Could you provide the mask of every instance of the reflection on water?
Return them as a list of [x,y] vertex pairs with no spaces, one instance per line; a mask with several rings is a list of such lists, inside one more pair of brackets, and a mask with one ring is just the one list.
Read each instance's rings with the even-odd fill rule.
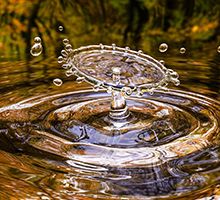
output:
[[[12,1],[1,1],[0,8],[1,12],[0,63],[0,170],[0,199],[14,198],[19,199],[141,199],[159,198],[170,199],[192,199],[210,197],[220,198],[219,186],[220,182],[219,111],[219,103],[204,97],[178,92],[174,96],[171,92],[166,94],[156,93],[152,97],[146,96],[138,101],[131,98],[128,102],[134,114],[146,105],[153,109],[149,110],[142,110],[155,120],[146,127],[138,134],[134,131],[119,133],[116,129],[114,135],[110,135],[107,129],[103,135],[103,126],[98,126],[91,110],[105,113],[109,98],[108,94],[100,92],[90,96],[75,95],[74,91],[92,89],[90,85],[84,83],[76,84],[74,76],[66,76],[55,59],[62,48],[62,40],[68,43],[66,38],[70,38],[74,49],[86,44],[110,44],[115,43],[121,46],[129,45],[132,49],[141,49],[159,60],[164,60],[165,66],[176,70],[180,76],[181,84],[178,88],[182,90],[194,92],[205,95],[219,101],[220,57],[216,41],[219,33],[219,12],[212,14],[213,1],[204,4],[199,1],[179,1],[170,5],[170,1],[125,1],[58,1]],[[98,98],[102,99],[90,105],[83,105],[87,110],[84,115],[76,114],[80,110],[73,111],[73,107],[80,101],[94,100]],[[40,56],[34,57],[30,54],[33,38],[37,36],[41,38]],[[161,43],[166,43],[169,47],[163,45],[163,54],[157,49]],[[61,87],[56,87],[52,81],[57,78],[61,79],[57,83]],[[216,1],[214,7],[218,9],[219,5]],[[204,14],[211,14],[213,18],[208,17]],[[197,13],[200,9],[202,13]]]

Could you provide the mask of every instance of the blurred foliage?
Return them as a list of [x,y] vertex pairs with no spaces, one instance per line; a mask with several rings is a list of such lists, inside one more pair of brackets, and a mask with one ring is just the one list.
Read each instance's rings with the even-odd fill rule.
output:
[[[12,55],[16,52],[17,57],[31,57],[29,52],[35,36],[41,36],[44,48],[43,57],[54,55],[58,55],[62,47],[61,40],[66,37],[70,39],[74,48],[88,44],[106,43],[108,44],[115,43],[122,46],[128,45],[135,49],[142,48],[149,51],[149,43],[153,40],[159,41],[166,40],[183,43],[187,40],[210,41],[218,41],[220,29],[220,0],[144,0],[30,0],[1,0],[0,7],[0,54],[8,56]],[[65,29],[61,32],[57,29],[61,24]]]

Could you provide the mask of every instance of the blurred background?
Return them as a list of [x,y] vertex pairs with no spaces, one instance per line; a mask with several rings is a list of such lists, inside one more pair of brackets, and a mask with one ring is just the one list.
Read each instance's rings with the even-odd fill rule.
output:
[[[0,78],[0,93],[8,92],[15,88],[19,89],[23,88],[31,90],[27,87],[47,85],[47,90],[54,87],[52,83],[53,78],[60,77],[67,81],[66,82],[74,80],[66,78],[63,71],[56,60],[63,47],[62,40],[68,37],[74,49],[84,45],[101,43],[109,45],[113,43],[123,47],[128,46],[132,49],[136,50],[140,49],[159,60],[164,60],[167,66],[177,71],[180,75],[181,85],[179,88],[186,90],[195,91],[202,94],[206,94],[211,97],[219,99],[220,67],[220,54],[216,51],[220,43],[220,0],[118,0],[1,0],[0,7],[0,65],[1,69]],[[43,51],[41,55],[37,57],[33,57],[30,53],[31,46],[33,45],[33,38],[37,36],[42,38]],[[169,47],[165,53],[158,52],[158,47],[163,42],[167,43]],[[180,54],[179,49],[182,47],[186,48],[186,54]],[[59,26],[63,27],[62,31],[59,30]],[[27,94],[27,92],[23,92],[19,95]],[[42,87],[39,91],[44,91]]]

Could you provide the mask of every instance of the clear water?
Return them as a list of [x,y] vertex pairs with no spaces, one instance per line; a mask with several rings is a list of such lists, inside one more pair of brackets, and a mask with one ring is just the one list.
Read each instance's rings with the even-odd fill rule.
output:
[[[156,199],[160,198],[169,199],[175,198],[184,199],[193,199],[212,196],[219,197],[220,152],[219,139],[220,108],[219,101],[219,55],[214,48],[188,55],[189,49],[184,56],[173,50],[166,56],[155,53],[154,57],[165,60],[165,65],[171,66],[180,74],[181,85],[167,93],[158,91],[151,95],[145,94],[142,98],[128,97],[128,105],[134,117],[141,112],[138,117],[149,116],[145,119],[145,124],[141,132],[134,127],[132,131],[123,130],[112,133],[105,129],[105,117],[109,110],[110,95],[102,91],[94,92],[91,86],[86,83],[77,83],[74,76],[67,77],[57,64],[56,60],[50,59],[29,62],[17,61],[0,63],[2,71],[0,82],[1,97],[0,102],[0,127],[1,137],[0,165],[1,169],[0,180],[0,197],[5,199],[9,197],[39,199],[101,199]],[[63,84],[58,88],[53,84],[53,80],[58,77],[63,80]],[[195,95],[189,92],[199,93],[208,97]]]

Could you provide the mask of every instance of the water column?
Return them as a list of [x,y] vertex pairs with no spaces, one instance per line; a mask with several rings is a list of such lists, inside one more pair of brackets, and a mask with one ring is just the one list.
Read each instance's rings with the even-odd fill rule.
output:
[[[112,97],[111,108],[109,115],[109,117],[113,120],[125,120],[130,114],[130,113],[128,109],[126,104],[125,95],[121,90],[117,90],[113,89],[111,93],[112,93]],[[117,86],[120,84],[120,78],[121,70],[119,67],[115,67],[113,68],[112,69],[112,76],[114,84]]]

